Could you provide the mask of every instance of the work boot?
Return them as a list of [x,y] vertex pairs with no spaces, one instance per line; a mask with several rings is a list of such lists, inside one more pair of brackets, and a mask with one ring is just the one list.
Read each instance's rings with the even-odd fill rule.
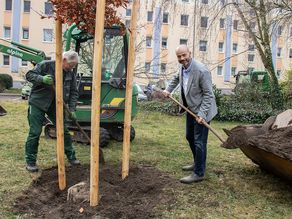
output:
[[72,166],[76,166],[81,165],[80,161],[77,159],[72,159],[74,160],[69,160],[69,162]]
[[28,163],[26,167],[26,170],[30,172],[38,172],[38,168],[36,164],[34,163]]
[[183,166],[182,169],[184,171],[193,171],[195,166],[195,163],[192,163],[194,164]]
[[203,180],[204,180],[204,176],[201,177],[194,173],[191,174],[191,175],[184,177],[180,179],[180,182],[186,184],[190,184],[195,182],[199,182]]

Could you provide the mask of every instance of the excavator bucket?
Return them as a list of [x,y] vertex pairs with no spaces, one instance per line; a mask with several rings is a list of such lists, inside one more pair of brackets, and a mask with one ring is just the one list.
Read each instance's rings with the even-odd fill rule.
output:
[[8,113],[7,112],[0,104],[0,116],[4,116]]
[[224,130],[228,135],[228,139],[222,145],[222,147],[229,149],[239,148],[245,155],[262,168],[287,180],[292,182],[292,110],[288,110],[275,117],[269,117],[264,124],[260,125],[238,126],[230,130]]

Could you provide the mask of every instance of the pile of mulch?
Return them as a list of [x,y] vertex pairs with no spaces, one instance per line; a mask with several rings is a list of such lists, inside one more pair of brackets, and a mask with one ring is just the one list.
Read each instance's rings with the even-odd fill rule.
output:
[[289,127],[270,130],[266,130],[259,126],[238,126],[228,131],[227,131],[229,136],[225,143],[222,144],[222,147],[226,148],[231,149],[239,147],[239,148],[247,146],[250,146],[259,148],[283,158],[292,161],[292,126],[287,126]]
[[[164,173],[150,166],[137,166],[130,168],[130,173],[128,178],[122,181],[121,176],[121,169],[117,166],[103,166],[100,171],[100,201],[97,207],[90,207],[88,201],[70,202],[67,201],[67,188],[61,192],[58,187],[58,175],[56,167],[51,168],[43,171],[40,178],[32,183],[30,187],[18,198],[15,201],[13,208],[16,214],[27,215],[32,218],[48,218],[52,219],[59,218],[65,219],[84,218],[100,219],[105,218],[123,218],[127,219],[134,218],[155,218],[162,215],[162,211],[170,209],[176,201],[172,189],[179,186],[177,180],[173,179]],[[90,167],[87,165],[76,167],[66,167],[66,173],[67,187],[69,187],[85,180],[89,188]]]

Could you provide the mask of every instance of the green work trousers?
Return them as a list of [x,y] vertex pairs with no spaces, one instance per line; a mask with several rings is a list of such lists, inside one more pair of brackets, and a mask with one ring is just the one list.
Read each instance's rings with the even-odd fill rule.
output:
[[[46,112],[33,105],[29,105],[28,114],[29,129],[29,133],[25,146],[25,158],[27,163],[30,164],[36,164],[39,142],[39,140],[42,130],[43,123],[45,119],[45,114],[47,114],[50,121],[54,124],[56,124],[56,116],[55,101],[53,101],[53,102],[48,109],[48,111]],[[72,146],[72,141],[67,127],[64,121],[64,145],[65,153],[66,155],[68,160],[74,160],[76,159],[75,154],[75,152]]]

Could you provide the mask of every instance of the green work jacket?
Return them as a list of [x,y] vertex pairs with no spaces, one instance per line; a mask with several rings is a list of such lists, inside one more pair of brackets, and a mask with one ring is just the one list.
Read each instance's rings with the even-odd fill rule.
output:
[[[33,70],[28,71],[26,75],[26,79],[33,84],[31,92],[29,99],[29,104],[33,105],[47,112],[49,107],[55,99],[55,93],[52,87],[43,83],[43,76],[48,75],[52,75],[54,79],[55,84],[55,61],[43,61],[35,66]],[[76,104],[78,97],[78,93],[76,80],[76,76],[73,71],[67,72],[63,69],[63,98],[64,102],[68,105],[70,110],[73,112],[76,108]]]

